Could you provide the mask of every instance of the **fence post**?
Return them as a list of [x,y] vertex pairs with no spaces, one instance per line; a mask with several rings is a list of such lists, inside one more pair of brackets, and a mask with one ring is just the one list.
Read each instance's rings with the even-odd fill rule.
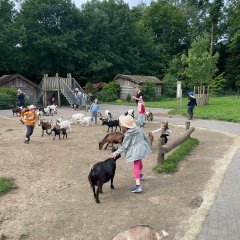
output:
[[186,132],[190,127],[190,121],[186,121],[185,124]]
[[165,143],[165,142],[164,138],[159,138],[158,143],[158,151],[157,164],[163,164],[164,162],[164,153],[162,153],[161,149],[161,145],[162,147]]

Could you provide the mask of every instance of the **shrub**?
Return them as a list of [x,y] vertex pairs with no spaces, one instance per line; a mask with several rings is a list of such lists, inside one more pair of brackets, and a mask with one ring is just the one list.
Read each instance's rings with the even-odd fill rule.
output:
[[16,103],[16,98],[17,94],[16,89],[8,87],[3,87],[5,88],[0,88],[0,95],[5,94],[9,95],[11,99],[11,105],[14,105],[15,107]]
[[111,82],[107,84],[106,84],[102,90],[99,95],[100,95],[100,99],[103,101],[114,101],[118,99],[119,99],[120,91],[120,86],[115,82]]
[[114,102],[119,103],[123,103],[125,101],[122,99],[118,99]]
[[12,99],[11,95],[9,95],[5,93],[0,93],[0,109],[7,109],[11,108],[12,103]]
[[93,95],[96,94],[97,90],[97,88],[92,84],[94,83],[88,82],[87,83],[85,86],[85,89],[86,93],[92,93]]
[[129,102],[131,101],[131,97],[129,93],[126,97],[126,101]]
[[144,101],[149,100],[154,100],[155,98],[155,91],[156,83],[152,82],[148,82],[144,84],[141,88],[144,98]]

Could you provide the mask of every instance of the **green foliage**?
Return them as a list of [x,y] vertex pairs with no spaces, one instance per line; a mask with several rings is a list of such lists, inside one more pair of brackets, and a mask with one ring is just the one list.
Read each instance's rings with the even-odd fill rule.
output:
[[194,147],[196,147],[199,143],[198,139],[193,138],[189,138],[184,142],[172,153],[168,156],[164,163],[153,168],[158,173],[164,172],[171,173],[177,170],[177,163],[182,160],[185,156],[189,155]]
[[187,89],[186,81],[187,77],[184,74],[184,66],[182,63],[180,54],[171,61],[169,68],[166,75],[164,76],[163,83],[164,81],[163,88],[163,95],[165,96],[172,97],[176,97],[176,87],[177,81],[181,81],[183,90],[184,92],[184,89]]
[[100,97],[99,97],[101,101],[113,101],[119,98],[120,90],[120,86],[115,82],[109,82],[111,83],[106,84],[100,93]]
[[141,88],[141,90],[144,96],[144,100],[143,98],[144,102],[146,100],[154,100],[155,98],[155,91],[156,83],[152,82],[148,82],[144,84]]
[[118,99],[114,102],[117,103],[124,103],[124,100],[122,99]]
[[129,93],[126,97],[126,101],[129,102],[131,101],[131,95]]
[[188,66],[185,68],[185,72],[186,76],[191,80],[188,83],[189,87],[197,86],[208,85],[213,78],[217,70],[217,64],[219,56],[220,55],[216,52],[213,56],[209,54],[208,50],[209,48],[209,39],[208,35],[204,35],[206,36],[200,38],[192,43],[190,50],[188,52],[188,56],[184,55],[182,57],[182,62]]
[[89,93],[95,94],[97,91],[96,87],[92,84],[94,83],[88,82],[87,83],[85,86],[85,90],[88,94]]
[[7,109],[11,108],[12,104],[12,100],[10,95],[4,93],[0,93],[0,109]]
[[12,190],[17,188],[15,184],[14,179],[10,178],[1,177],[0,180],[0,195],[6,194],[6,193],[11,191]]
[[0,95],[2,94],[6,94],[10,96],[11,98],[11,105],[14,105],[15,107],[16,103],[16,99],[17,93],[15,88],[5,87],[1,88],[0,89]]
[[224,87],[226,86],[226,81],[223,75],[225,73],[223,73],[217,76],[211,81],[209,85],[210,89],[212,95],[217,96],[218,96],[222,95]]

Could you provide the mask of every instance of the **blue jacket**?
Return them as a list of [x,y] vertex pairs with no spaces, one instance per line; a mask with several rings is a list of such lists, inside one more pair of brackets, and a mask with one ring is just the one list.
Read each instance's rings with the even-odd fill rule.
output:
[[92,103],[90,107],[90,111],[94,112],[98,112],[100,108],[99,109],[99,105],[95,103]]
[[145,158],[148,155],[152,152],[150,146],[149,140],[143,132],[139,127],[134,127],[136,128],[130,129],[124,134],[124,139],[121,147],[116,151],[115,152],[116,155],[123,154],[121,153],[126,152],[125,157],[126,162],[131,162]]

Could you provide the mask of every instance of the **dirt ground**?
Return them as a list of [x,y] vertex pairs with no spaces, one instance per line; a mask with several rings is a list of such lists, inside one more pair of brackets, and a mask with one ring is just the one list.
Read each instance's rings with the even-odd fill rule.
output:
[[[110,240],[118,232],[139,224],[148,224],[157,231],[165,230],[170,235],[163,239],[180,239],[188,227],[187,223],[190,217],[195,213],[196,209],[192,209],[189,204],[194,198],[202,193],[213,172],[217,171],[218,163],[232,142],[231,138],[219,133],[197,129],[192,135],[200,140],[199,146],[193,150],[192,154],[182,161],[177,172],[173,174],[156,174],[151,169],[156,165],[157,141],[153,145],[153,154],[144,161],[144,173],[146,178],[142,183],[144,191],[140,194],[131,193],[130,189],[134,184],[132,164],[126,164],[123,157],[117,161],[117,168],[114,180],[115,189],[110,190],[110,183],[106,183],[103,189],[104,193],[100,197],[101,204],[96,204],[87,177],[90,169],[90,165],[110,157],[110,150],[98,150],[98,142],[106,135],[106,126],[99,125],[91,127],[72,125],[73,131],[69,135],[67,140],[52,140],[53,136],[47,136],[41,137],[41,129],[36,127],[30,145],[23,144],[26,128],[17,121],[0,118],[0,176],[13,177],[19,189],[0,197],[0,237],[3,233],[6,239],[59,240]],[[183,132],[185,128],[170,126],[173,131],[170,141]],[[147,124],[143,131],[147,132],[157,128],[159,124]],[[12,128],[14,131],[5,131]]]

